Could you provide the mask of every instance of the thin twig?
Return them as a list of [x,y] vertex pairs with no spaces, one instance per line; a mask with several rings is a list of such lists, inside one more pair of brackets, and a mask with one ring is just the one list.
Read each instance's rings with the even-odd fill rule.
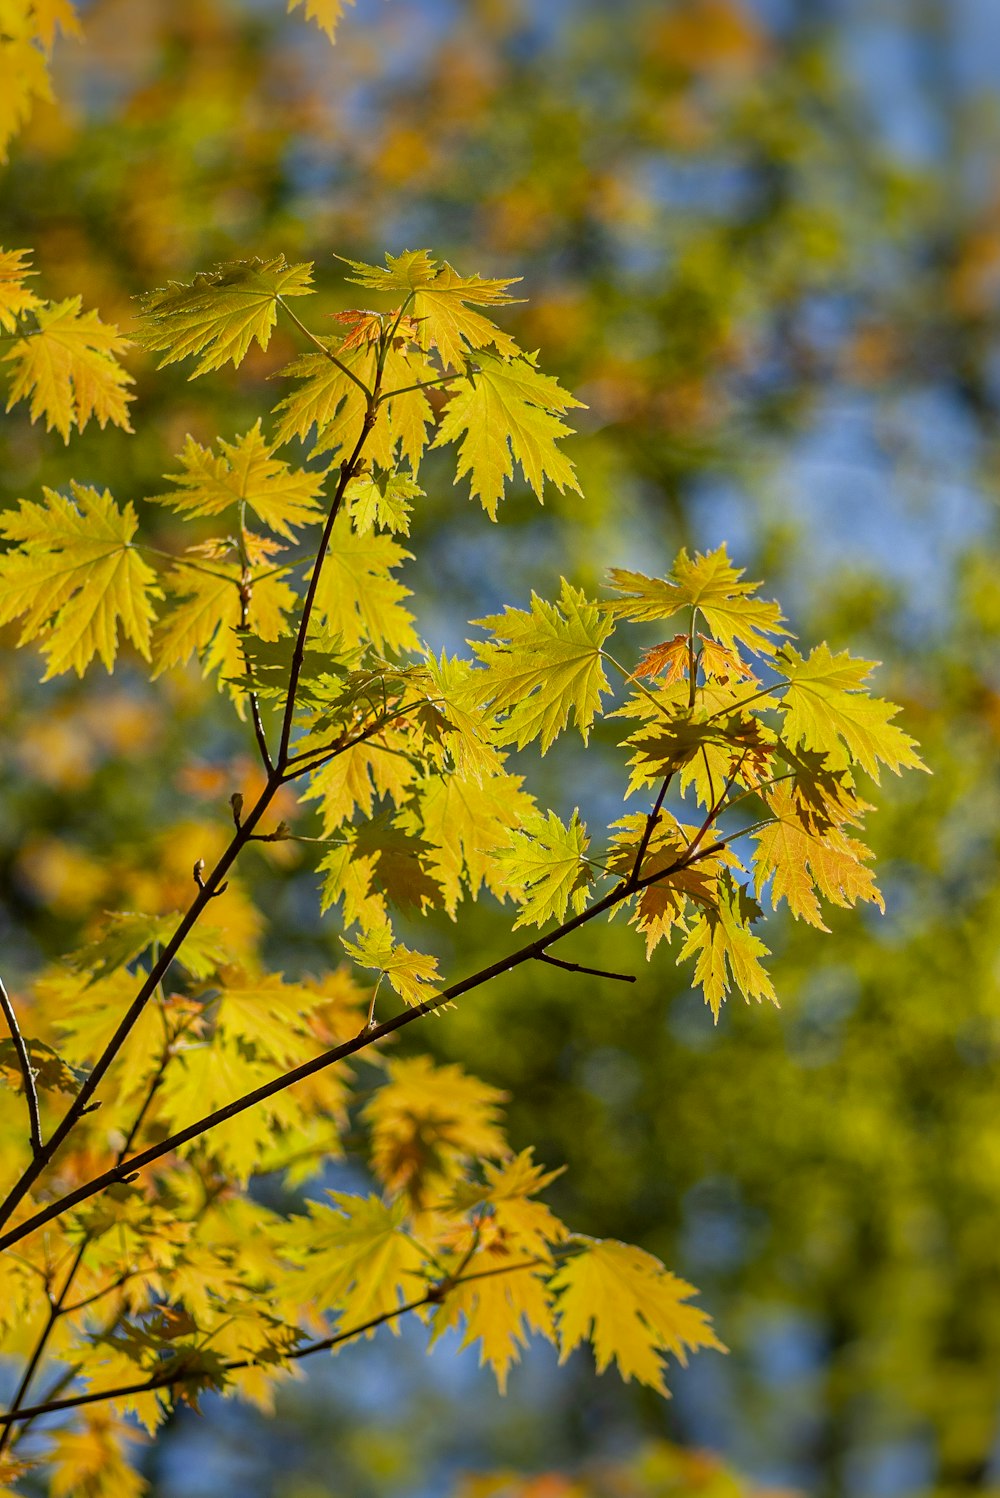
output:
[[[286,1352],[284,1356],[288,1361],[299,1360],[345,1343],[411,1312],[430,1305],[439,1305],[450,1291],[459,1285],[544,1265],[546,1261],[540,1257],[448,1279],[433,1286],[424,1296],[394,1308],[353,1327]],[[103,1401],[164,1389],[202,1376],[197,1368],[186,1371],[178,1369],[129,1385],[94,1391],[63,1399],[51,1399],[38,1405],[0,1416],[0,1425],[10,1425],[20,1421],[32,1420],[42,1415]],[[249,1357],[224,1363],[221,1371],[229,1372],[262,1366],[259,1360]]]
[[41,1153],[42,1147],[39,1104],[34,1073],[27,1048],[18,1024],[15,1010],[2,980],[0,980],[0,1005],[9,1029],[22,1077],[29,1118],[30,1140],[33,1156],[37,1157]]
[[362,391],[369,402],[373,399],[372,392],[365,383],[322,342],[299,318],[287,302],[278,296],[276,302],[302,332],[330,362],[334,365]]
[[583,965],[553,957],[547,953],[543,952],[538,955],[538,960],[567,971],[587,975],[628,983],[633,983],[637,981],[635,975],[616,972]]

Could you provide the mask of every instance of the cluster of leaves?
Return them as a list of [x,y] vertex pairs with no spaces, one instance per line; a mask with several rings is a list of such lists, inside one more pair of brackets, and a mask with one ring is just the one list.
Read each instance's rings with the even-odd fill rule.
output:
[[[533,961],[620,980],[548,950],[592,920],[625,909],[650,950],[675,934],[715,1015],[728,992],[775,1000],[756,926],[764,892],[822,928],[821,904],[880,900],[859,834],[867,808],[856,777],[920,765],[911,742],[865,685],[871,664],[820,646],[803,656],[791,644],[779,610],[719,551],[679,559],[666,577],[613,570],[610,601],[591,600],[565,580],[557,598],[482,619],[470,656],[451,658],[420,644],[399,578],[425,450],[457,443],[457,473],[493,519],[517,463],[530,488],[576,489],[573,468],[559,446],[573,399],[481,311],[505,304],[510,281],[465,277],[421,250],[373,266],[349,260],[352,281],[391,305],[340,313],[332,336],[310,332],[288,301],[310,293],[312,267],[276,259],[233,263],[145,297],[137,337],[166,363],[193,357],[195,377],[241,361],[285,314],[311,347],[289,366],[270,440],[260,424],[211,451],[188,439],[169,491],[157,496],[198,538],[167,559],[141,544],[134,507],[82,486],[23,502],[0,522],[10,544],[0,563],[4,616],[42,646],[49,675],[116,662],[123,635],[157,675],[197,659],[250,722],[263,780],[230,798],[233,833],[211,868],[198,856],[187,908],[112,913],[81,952],[34,984],[27,1040],[5,995],[11,1042],[1,1054],[6,1157],[19,1172],[0,1212],[5,1337],[26,1362],[2,1442],[48,1411],[81,1408],[90,1453],[119,1441],[132,1414],[154,1429],[172,1400],[219,1388],[266,1403],[299,1361],[413,1311],[439,1332],[460,1323],[503,1382],[529,1331],[556,1342],[563,1357],[589,1339],[597,1361],[664,1392],[663,1356],[718,1344],[686,1285],[640,1248],[573,1235],[535,1196],[553,1179],[525,1153],[513,1154],[498,1126],[499,1094],[456,1069],[378,1059],[381,1082],[365,1099],[348,1059],[514,967]],[[301,982],[263,971],[251,932],[226,912],[239,895],[237,862],[248,846],[297,838],[322,843],[323,907],[342,906],[345,955],[374,980],[365,991],[343,971]],[[627,756],[625,794],[646,793],[652,809],[618,818],[595,848],[584,822],[543,809],[506,764],[511,749],[549,749],[571,726],[586,742],[599,719]],[[397,939],[398,922],[476,898],[485,888],[541,933],[467,976],[446,982],[436,958]],[[343,1150],[349,1129],[360,1134],[380,1195],[335,1195],[288,1219],[245,1194],[251,1175],[278,1171],[294,1186]],[[650,625],[667,638],[621,660],[608,648],[615,631]],[[31,1383],[48,1355],[68,1368],[35,1404]],[[383,984],[404,1001],[391,1019],[376,1018]],[[305,467],[277,455],[293,439],[311,442]],[[314,805],[320,837],[295,832],[297,815]]]

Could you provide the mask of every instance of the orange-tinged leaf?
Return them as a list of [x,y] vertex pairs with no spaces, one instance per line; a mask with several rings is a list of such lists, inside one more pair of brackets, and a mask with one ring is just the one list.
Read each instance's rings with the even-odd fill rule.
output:
[[690,644],[688,634],[677,634],[670,640],[651,647],[641,658],[634,671],[636,677],[652,678],[663,675],[664,686],[686,678],[690,662]]
[[773,875],[771,896],[774,907],[786,898],[793,915],[822,930],[828,930],[822,919],[817,892],[831,903],[847,909],[861,899],[875,904],[884,911],[884,902],[867,862],[874,856],[865,845],[834,825],[817,831],[804,824],[794,791],[787,782],[774,787],[767,795],[768,812],[777,820],[753,833],[759,845],[755,858],[755,889],[758,899],[767,880]]

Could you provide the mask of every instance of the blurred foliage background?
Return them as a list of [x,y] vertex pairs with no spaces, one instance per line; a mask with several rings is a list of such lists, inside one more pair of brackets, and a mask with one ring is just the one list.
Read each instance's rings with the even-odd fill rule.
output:
[[[409,576],[424,637],[454,647],[467,619],[549,589],[560,572],[593,587],[607,564],[663,570],[679,546],[726,542],[787,606],[793,629],[884,662],[875,689],[904,706],[933,774],[883,788],[872,827],[889,913],[837,916],[831,937],[772,921],[781,1012],[731,1008],[715,1028],[662,947],[632,989],[525,969],[478,995],[407,1043],[507,1088],[514,1142],[568,1167],[552,1203],[585,1232],[628,1238],[691,1276],[730,1350],[674,1374],[671,1404],[594,1377],[581,1357],[530,1356],[504,1402],[475,1363],[446,1344],[427,1360],[419,1327],[382,1335],[307,1375],[270,1424],[209,1404],[208,1417],[178,1416],[148,1466],[157,1498],[428,1498],[454,1490],[461,1473],[499,1469],[565,1475],[525,1487],[465,1477],[462,1494],[736,1492],[714,1469],[678,1468],[662,1438],[720,1451],[755,1481],[822,1495],[958,1494],[1000,1487],[1000,13],[992,0],[358,0],[331,47],[278,0],[95,0],[81,7],[84,37],[56,47],[56,104],[39,107],[0,179],[4,245],[31,245],[48,296],[77,294],[128,329],[131,295],[223,259],[280,252],[316,261],[332,305],[350,305],[333,254],[374,259],[425,243],[466,272],[524,275],[511,331],[587,403],[573,448],[587,498],[509,501],[496,528],[429,468]],[[136,676],[41,687],[33,663],[10,662],[1,680],[0,940],[14,979],[59,951],[105,908],[155,908],[220,835],[248,750],[195,678],[167,678],[156,696]],[[231,437],[274,402],[267,380],[297,350],[282,332],[238,371],[198,383],[134,357],[136,435],[89,430],[66,450],[16,412],[0,423],[0,499],[70,477],[136,501],[159,491],[186,434]],[[315,875],[289,844],[263,855],[246,875],[269,913],[268,946],[290,971],[337,953],[336,931],[316,918]],[[614,813],[618,789],[572,752],[532,771],[563,813],[579,803]],[[439,934],[449,969],[470,966],[502,939],[494,912],[466,913]],[[619,926],[588,937],[578,954],[621,966]]]

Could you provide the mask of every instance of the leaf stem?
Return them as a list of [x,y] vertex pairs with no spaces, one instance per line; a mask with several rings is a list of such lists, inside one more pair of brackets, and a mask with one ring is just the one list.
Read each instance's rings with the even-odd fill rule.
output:
[[291,307],[280,295],[276,297],[276,302],[291,319],[302,333],[316,346],[319,351],[364,393],[366,400],[371,401],[374,396],[369,387],[318,338],[301,320]]

